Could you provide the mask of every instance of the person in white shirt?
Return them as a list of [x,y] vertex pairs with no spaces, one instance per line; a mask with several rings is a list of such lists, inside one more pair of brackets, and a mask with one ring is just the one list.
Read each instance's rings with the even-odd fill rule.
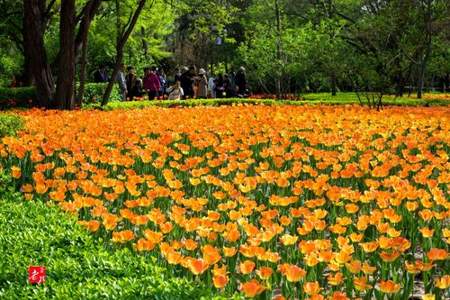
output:
[[123,63],[120,67],[118,74],[117,72],[116,80],[118,83],[121,96],[122,100],[121,98],[122,101],[126,101],[127,93],[128,93],[127,88],[126,81],[124,73],[125,69],[125,65]]
[[184,95],[184,92],[181,86],[181,85],[180,81],[176,81],[175,85],[166,90],[169,95],[168,98],[168,100],[181,100]]
[[208,82],[208,90],[210,97],[214,99],[216,98],[215,83],[215,79],[213,75],[211,73],[211,75]]

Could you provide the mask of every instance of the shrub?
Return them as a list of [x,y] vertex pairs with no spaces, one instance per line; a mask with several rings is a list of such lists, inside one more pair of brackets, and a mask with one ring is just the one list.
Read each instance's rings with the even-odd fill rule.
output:
[[[20,88],[0,88],[0,109],[5,109],[13,107],[28,107],[32,105],[32,103],[36,97],[36,91],[34,87],[22,87]],[[101,99],[106,88],[107,83],[87,83],[85,86],[85,92],[83,102],[88,103],[100,102]],[[120,100],[120,95],[118,87],[114,85],[110,98],[110,101]]]
[[[85,85],[85,92],[83,102],[86,103],[94,103],[101,102],[101,100],[107,85],[107,83],[89,83]],[[117,85],[114,85],[110,98],[110,101],[113,101],[120,100],[120,93],[118,88]]]
[[23,121],[19,116],[6,114],[0,114],[0,138],[4,137],[5,136],[11,136],[16,134],[23,126]]
[[0,109],[4,109],[12,107],[26,107],[31,105],[32,101],[35,97],[36,93],[34,87],[22,87],[20,88],[0,88]]

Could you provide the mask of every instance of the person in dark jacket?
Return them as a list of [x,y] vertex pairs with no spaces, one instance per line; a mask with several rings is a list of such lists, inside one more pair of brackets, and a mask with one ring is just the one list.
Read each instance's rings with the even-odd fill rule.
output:
[[228,74],[226,74],[224,75],[223,84],[224,96],[225,98],[229,98],[232,97],[232,87],[230,79]]
[[184,99],[192,99],[194,96],[194,80],[195,68],[193,67],[190,68],[184,67],[183,72],[180,79],[182,90],[183,88],[184,94]]
[[137,76],[136,76],[134,67],[131,67],[131,66],[127,68],[128,72],[128,73],[126,76],[126,82],[127,90],[128,92],[127,97],[129,101],[133,101],[135,96],[137,96],[136,93],[136,88]]
[[109,80],[109,79],[106,68],[103,64],[99,69],[94,72],[94,81],[97,83],[101,83],[108,82]]
[[240,97],[244,97],[247,93],[247,81],[244,67],[240,67],[240,68],[236,75],[235,80],[236,87],[238,96]]
[[224,79],[222,74],[219,74],[215,80],[214,82],[214,86],[216,95],[216,98],[223,98],[224,96]]

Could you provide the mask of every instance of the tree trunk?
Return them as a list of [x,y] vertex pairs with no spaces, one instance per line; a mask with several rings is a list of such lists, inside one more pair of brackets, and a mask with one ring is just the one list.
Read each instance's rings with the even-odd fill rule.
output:
[[280,70],[277,70],[276,86],[276,90],[277,98],[281,100],[282,86],[282,72],[281,67],[282,61],[281,63],[282,57],[282,45],[281,36],[282,32],[281,27],[281,15],[280,11],[279,2],[278,0],[275,0],[275,6],[276,28],[277,32],[276,45],[276,55],[278,62],[280,65]]
[[48,107],[52,100],[52,96],[54,91],[54,85],[50,67],[48,63],[47,56],[44,44],[44,25],[43,23],[45,11],[45,0],[28,0],[24,2],[24,12],[23,23],[24,37],[25,59],[26,65],[28,65],[32,76],[35,80],[36,92],[36,101],[35,105],[39,107]]
[[80,44],[81,46],[80,71],[80,80],[78,94],[76,98],[75,106],[81,107],[83,98],[84,98],[85,86],[86,68],[87,60],[88,38],[89,30],[91,23],[101,4],[102,0],[90,0],[85,7],[85,12],[83,16],[77,36],[75,40],[75,55],[76,57],[79,51],[78,48]]
[[[118,33],[123,32],[117,39],[116,54],[116,59],[115,66],[107,87],[103,96],[101,105],[103,106],[107,104],[113,88],[114,83],[119,72],[119,69],[123,59],[124,48],[128,39],[131,34],[146,3],[146,0],[140,0],[136,9],[133,14],[133,15],[127,27],[122,31],[118,27]],[[153,7],[154,2],[153,0],[152,5]]]
[[31,66],[29,57],[24,52],[24,61],[23,72],[21,76],[21,78],[23,86],[32,86],[34,83],[34,81]]
[[332,96],[336,96],[337,94],[337,83],[336,72],[332,71],[331,76],[331,88]]
[[77,107],[81,107],[83,101],[85,89],[86,66],[87,60],[88,37],[88,32],[86,32],[83,40],[81,54],[80,68],[79,81],[79,88],[75,103],[76,108]]
[[450,85],[450,74],[446,74],[444,81],[444,90],[443,92],[445,93],[449,87]]
[[425,55],[422,60],[420,66],[418,82],[418,86],[417,97],[418,99],[422,99],[423,93],[424,84],[425,80],[426,69],[429,57],[430,57],[431,53],[431,44],[429,44],[428,46],[427,44],[427,49]]
[[425,52],[422,58],[420,66],[418,82],[418,87],[417,98],[422,99],[425,78],[428,61],[431,56],[432,50],[432,34],[433,36],[432,29],[432,0],[427,0],[426,2],[427,8],[424,16],[425,30],[425,39],[426,45]]
[[60,54],[58,65],[58,74],[56,95],[57,107],[61,109],[72,109],[74,105],[74,93],[75,71],[75,28],[76,24],[75,19],[75,0],[62,0],[61,4],[60,23]]

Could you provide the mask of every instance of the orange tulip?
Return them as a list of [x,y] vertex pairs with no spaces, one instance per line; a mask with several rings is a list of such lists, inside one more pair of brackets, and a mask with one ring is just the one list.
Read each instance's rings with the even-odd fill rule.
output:
[[247,260],[241,263],[240,262],[239,268],[240,272],[245,275],[249,274],[253,271],[255,267],[255,263],[253,261]]
[[448,252],[445,249],[433,248],[428,252],[427,251],[427,256],[431,261],[446,260],[448,256]]
[[329,299],[332,300],[346,300],[350,299],[346,296],[346,294],[342,292],[337,291],[333,293]]
[[306,274],[305,270],[295,265],[288,265],[285,270],[285,274],[286,278],[289,282],[297,282],[301,280]]
[[273,273],[273,269],[269,267],[260,267],[256,272],[260,279],[266,280],[270,278]]
[[222,289],[223,288],[227,285],[229,280],[227,276],[221,275],[215,275],[213,278],[213,282],[214,286],[218,289]]
[[225,256],[228,257],[232,257],[237,253],[237,249],[233,247],[223,247],[223,251]]
[[209,265],[205,260],[201,259],[189,259],[188,262],[188,266],[191,272],[195,275],[199,275],[205,272],[209,267]]
[[390,280],[386,280],[388,281],[380,281],[378,284],[378,288],[381,292],[389,294],[392,294],[397,293],[400,289],[401,288],[400,284],[398,284]]
[[367,277],[356,277],[353,279],[353,283],[356,290],[360,291],[364,291],[371,288],[373,287],[371,285],[367,283]]
[[257,280],[253,279],[248,282],[241,284],[240,289],[245,295],[246,297],[250,297],[251,298],[256,296],[262,293],[265,289]]
[[320,291],[321,289],[319,284],[316,280],[315,282],[305,282],[303,286],[303,289],[306,294],[311,296],[313,295],[317,295]]
[[11,169],[11,176],[16,179],[20,178],[22,174],[21,170],[22,169],[16,166],[12,166]]
[[139,239],[136,244],[135,246],[137,251],[141,252],[146,251],[150,251],[154,249],[155,248],[155,244],[152,242],[148,240],[144,239]]
[[435,279],[435,286],[438,288],[443,290],[446,289],[450,288],[450,275],[445,275],[443,276]]
[[113,232],[112,235],[112,241],[115,242],[121,243],[125,243],[133,239],[134,237],[134,233],[130,230],[126,230],[118,232]]

